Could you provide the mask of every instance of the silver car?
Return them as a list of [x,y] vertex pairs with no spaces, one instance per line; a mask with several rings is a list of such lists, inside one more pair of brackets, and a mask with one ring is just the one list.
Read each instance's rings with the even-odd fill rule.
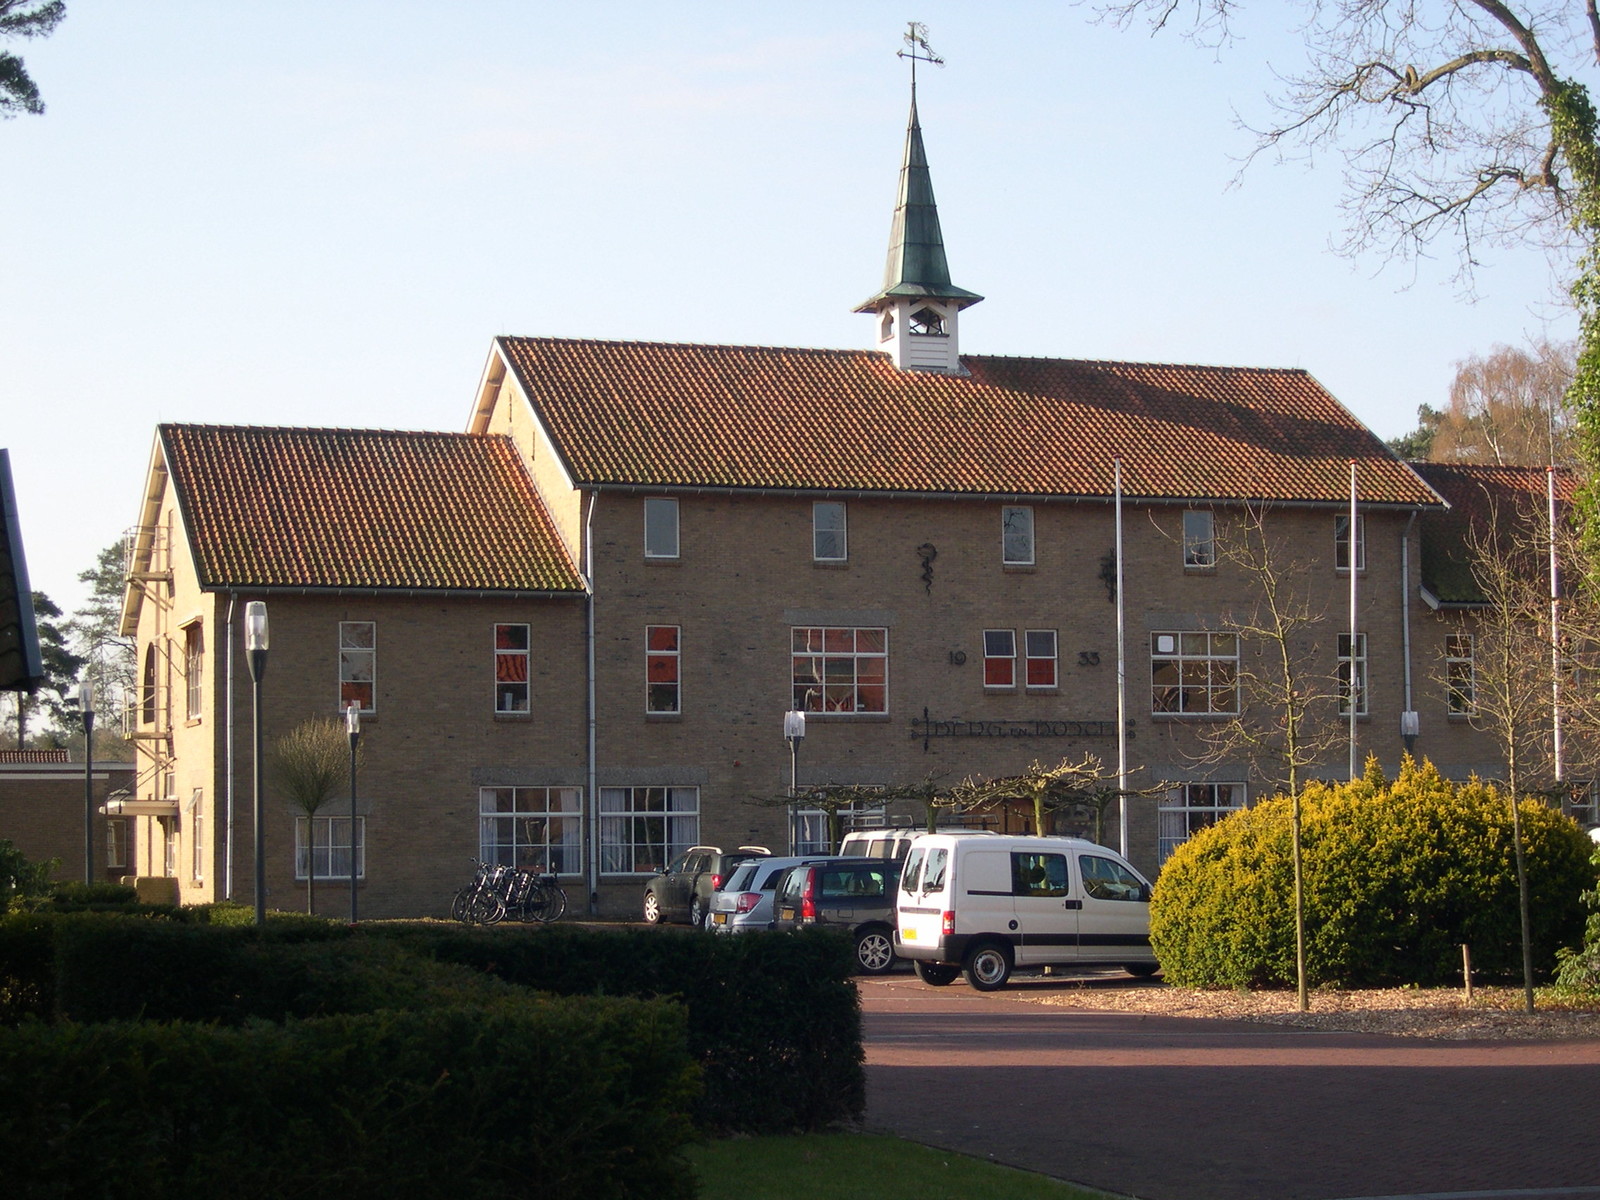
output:
[[770,857],[748,861],[739,865],[720,889],[711,894],[706,927],[718,933],[732,933],[769,928],[773,920],[773,903],[774,889],[778,879],[788,868],[826,859],[825,855],[794,857]]

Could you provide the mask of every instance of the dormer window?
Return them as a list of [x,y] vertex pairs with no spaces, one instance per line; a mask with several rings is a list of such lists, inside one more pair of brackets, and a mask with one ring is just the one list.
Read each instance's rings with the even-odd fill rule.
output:
[[946,334],[945,319],[941,313],[930,307],[923,307],[912,314],[910,332],[915,335],[933,335],[942,336]]

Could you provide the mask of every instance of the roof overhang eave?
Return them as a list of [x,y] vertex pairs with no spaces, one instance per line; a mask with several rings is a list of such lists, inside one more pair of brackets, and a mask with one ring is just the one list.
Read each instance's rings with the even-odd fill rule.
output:
[[581,584],[559,589],[510,589],[392,586],[365,586],[257,584],[245,582],[201,582],[202,592],[232,594],[303,596],[363,596],[397,598],[516,599],[581,599],[588,594]]

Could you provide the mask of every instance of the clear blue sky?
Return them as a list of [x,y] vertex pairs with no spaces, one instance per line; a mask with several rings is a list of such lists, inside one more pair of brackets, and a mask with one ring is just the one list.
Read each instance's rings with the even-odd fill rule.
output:
[[850,310],[879,287],[907,109],[907,69],[894,55],[908,16],[924,21],[947,67],[923,70],[919,102],[954,282],[989,298],[962,317],[967,352],[1305,367],[1384,438],[1412,428],[1418,403],[1443,403],[1456,360],[1532,336],[1572,336],[1548,264],[1534,252],[1488,256],[1473,305],[1450,282],[1450,253],[1419,270],[1339,259],[1327,249],[1338,222],[1338,164],[1254,166],[1231,187],[1248,142],[1235,117],[1262,117],[1271,70],[1295,65],[1294,37],[1267,27],[1217,57],[1169,36],[1095,26],[1088,11],[1048,0],[991,5],[921,0],[912,8],[867,2],[645,4],[527,0],[284,0],[254,4],[193,0],[69,0],[67,21],[46,42],[18,43],[50,111],[0,124],[0,396],[33,583],[70,609],[82,596],[74,576],[136,519],[155,426],[161,421],[463,429],[491,338],[499,333],[865,348],[872,323]]

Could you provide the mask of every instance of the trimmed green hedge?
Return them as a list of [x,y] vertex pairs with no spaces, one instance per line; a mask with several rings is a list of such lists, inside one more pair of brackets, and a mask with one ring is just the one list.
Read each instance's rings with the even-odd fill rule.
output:
[[507,1198],[537,1194],[674,1200],[694,1196],[692,1176],[680,1153],[693,1134],[688,1116],[697,1070],[684,1049],[683,1011],[669,1002],[503,998],[490,1003],[229,1027],[182,1023],[27,1024],[0,1032],[0,1153],[9,1198],[93,1196],[113,1200],[189,1194],[268,1200],[289,1196],[320,1196],[354,1200],[402,1195]]
[[356,928],[313,920],[271,921],[261,928],[90,913],[0,919],[0,1019],[12,1023],[30,1016],[88,1022],[136,1020],[239,1023],[490,1001],[509,992],[673,998],[685,1005],[688,1050],[702,1067],[705,1086],[692,1114],[707,1129],[753,1132],[819,1129],[860,1118],[865,1106],[859,1001],[852,978],[852,943],[832,931],[717,937],[667,930],[598,930],[571,926],[477,929],[440,923],[374,923]]
[[[1431,766],[1406,760],[1392,785],[1373,764],[1364,780],[1333,786],[1312,784],[1302,792],[1302,848],[1308,975],[1313,985],[1365,986],[1444,983],[1460,978],[1462,942],[1471,945],[1474,970],[1492,978],[1521,975],[1520,931],[1509,805],[1503,794],[1483,783],[1452,784]],[[1295,981],[1290,800],[1279,796],[1228,817],[1180,846],[1164,866],[1151,901],[1151,939],[1168,981],[1188,987],[1291,987]],[[1536,969],[1551,971],[1559,948],[1576,945],[1583,932],[1582,893],[1596,884],[1591,842],[1572,820],[1544,805],[1527,799],[1519,805],[1531,896],[1532,938]]]

